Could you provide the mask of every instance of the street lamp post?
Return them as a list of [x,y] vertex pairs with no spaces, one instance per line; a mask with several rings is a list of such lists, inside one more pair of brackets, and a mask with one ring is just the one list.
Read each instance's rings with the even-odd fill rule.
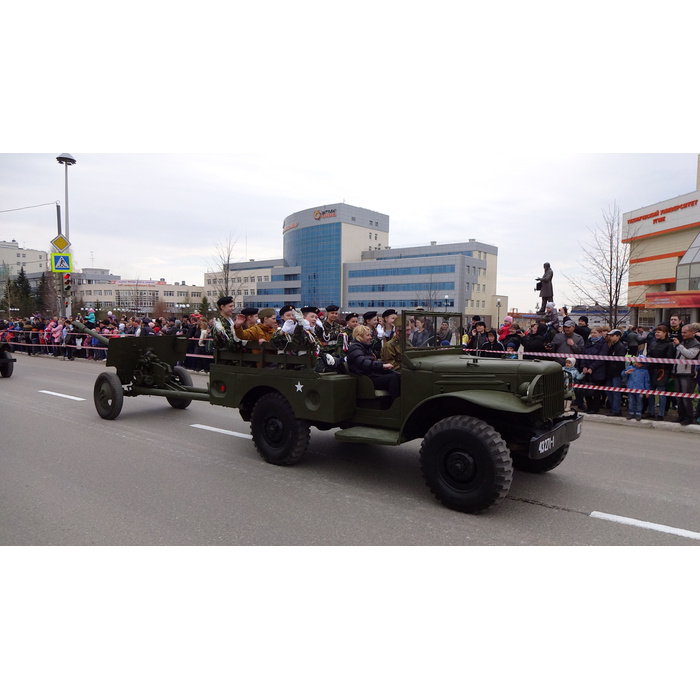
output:
[[501,299],[497,297],[497,305],[496,303],[497,309],[497,329],[500,328],[500,317]]
[[[69,231],[69,213],[68,190],[68,166],[76,164],[76,159],[67,153],[61,153],[56,159],[59,164],[63,164],[65,169],[65,203],[64,226],[64,236],[69,245],[66,248],[67,251],[70,246]],[[66,299],[65,313],[66,317],[71,315],[71,304],[70,293],[68,293],[68,298]]]

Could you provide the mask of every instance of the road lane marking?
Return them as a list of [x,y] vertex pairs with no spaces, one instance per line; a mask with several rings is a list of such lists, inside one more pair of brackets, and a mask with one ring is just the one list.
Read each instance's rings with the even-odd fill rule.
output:
[[693,539],[700,540],[700,533],[696,532],[667,526],[660,524],[652,523],[635,519],[595,511],[590,513],[590,517],[617,522],[642,528],[654,530],[666,533]]
[[214,427],[200,424],[192,424],[190,427],[216,432],[246,439],[252,439],[252,436],[248,434],[244,434]]
[[39,393],[42,393],[72,400],[79,401],[83,401],[87,399],[82,398],[55,392],[44,390],[39,390]]

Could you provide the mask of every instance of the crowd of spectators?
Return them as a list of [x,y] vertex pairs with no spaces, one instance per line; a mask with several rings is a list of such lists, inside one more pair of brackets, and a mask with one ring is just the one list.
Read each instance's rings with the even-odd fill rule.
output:
[[211,339],[211,321],[196,313],[186,315],[181,319],[160,317],[155,319],[144,317],[107,315],[105,319],[97,320],[93,308],[86,312],[75,316],[44,318],[38,313],[23,319],[0,320],[0,339],[9,343],[13,352],[25,353],[29,356],[46,355],[71,361],[77,358],[100,362],[106,360],[106,346],[89,334],[79,330],[73,321],[78,321],[88,328],[107,338],[126,336],[172,335],[183,336],[188,339],[187,356],[181,365],[194,371],[208,372],[212,352]]
[[[676,420],[685,425],[700,421],[700,400],[640,394],[634,401],[618,389],[644,387],[648,383],[651,390],[688,393],[696,392],[700,378],[700,324],[683,324],[678,314],[652,328],[631,325],[624,331],[603,325],[588,327],[588,317],[582,315],[576,323],[569,317],[566,307],[557,310],[553,302],[546,304],[544,318],[533,318],[526,328],[507,315],[499,328],[488,328],[480,316],[473,316],[461,339],[461,344],[467,353],[491,357],[532,359],[552,354],[571,376],[574,383],[602,388],[576,389],[574,406],[580,411],[596,414],[606,410],[610,416],[623,416],[623,403],[628,402],[627,418],[665,420],[671,411],[678,411]],[[0,339],[9,343],[15,352],[26,352],[29,356],[50,355],[71,361],[77,357],[98,362],[106,360],[106,348],[95,338],[79,330],[73,323],[74,317],[42,318],[40,313],[28,318],[0,321]],[[123,336],[173,335],[188,338],[187,356],[182,364],[189,370],[208,372],[212,351],[212,320],[193,313],[180,319],[160,317],[156,319],[109,315],[104,319],[96,321],[93,309],[74,318],[107,338]],[[410,320],[406,330],[407,342],[414,347],[458,344],[460,339],[446,321],[435,331],[430,317],[416,316]],[[636,356],[664,359],[699,359],[697,364],[635,362]],[[372,325],[373,318],[359,318],[360,324]],[[345,326],[344,319],[338,319],[340,326]]]

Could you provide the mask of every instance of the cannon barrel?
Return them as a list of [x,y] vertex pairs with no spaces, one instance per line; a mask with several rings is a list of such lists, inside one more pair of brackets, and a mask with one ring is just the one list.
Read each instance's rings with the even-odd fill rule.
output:
[[78,331],[86,333],[97,339],[102,345],[107,346],[109,345],[109,339],[101,335],[94,330],[89,328],[82,323],[78,321],[73,321],[73,325]]

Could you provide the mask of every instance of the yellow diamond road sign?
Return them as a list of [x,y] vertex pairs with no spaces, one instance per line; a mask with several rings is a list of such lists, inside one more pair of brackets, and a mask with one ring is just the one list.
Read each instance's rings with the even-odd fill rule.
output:
[[54,247],[54,248],[60,252],[63,252],[69,248],[71,244],[62,234],[60,234],[50,242]]

